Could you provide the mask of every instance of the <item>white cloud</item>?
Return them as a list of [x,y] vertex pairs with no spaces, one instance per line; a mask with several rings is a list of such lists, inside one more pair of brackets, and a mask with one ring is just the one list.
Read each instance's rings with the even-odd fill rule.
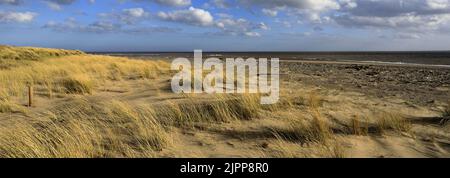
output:
[[60,32],[69,32],[73,31],[78,32],[91,32],[96,33],[115,32],[120,31],[122,26],[119,24],[115,24],[111,22],[105,21],[97,21],[87,25],[83,25],[81,24],[73,18],[69,18],[64,21],[60,23],[52,21],[49,22],[42,27],[45,28]]
[[436,31],[441,31],[440,29],[445,28],[449,26],[450,18],[450,0],[410,0],[406,1],[400,0],[340,0],[341,6],[346,7],[340,10],[338,14],[332,17],[337,23],[345,27],[369,28],[386,29],[394,30],[399,33],[398,37],[405,37],[409,35],[412,38],[418,37],[410,34],[422,33]]
[[273,9],[269,9],[263,8],[262,11],[266,16],[269,16],[274,17],[278,15],[278,11]]
[[211,13],[205,10],[191,7],[187,10],[178,10],[170,12],[159,12],[157,15],[160,19],[168,21],[186,24],[191,25],[209,27],[214,27],[220,30],[220,32],[214,34],[229,35],[240,35],[256,37],[261,36],[261,34],[255,30],[269,30],[269,28],[264,22],[258,23],[254,23],[243,18],[239,18],[235,19],[231,15],[227,14],[216,14],[220,19],[215,20]]
[[62,6],[65,5],[69,5],[75,2],[77,0],[44,0],[44,4],[45,2],[49,8],[53,10],[58,11],[62,10]]
[[191,0],[133,0],[136,1],[147,1],[156,3],[161,5],[170,6],[187,6],[191,5]]
[[224,9],[229,8],[231,6],[229,1],[225,0],[212,0],[212,1],[215,6],[216,7]]
[[146,14],[145,10],[142,8],[132,8],[128,9],[125,9],[123,10],[124,14],[128,16],[137,18],[145,16]]
[[260,33],[256,32],[245,32],[244,34],[245,36],[254,37],[259,37],[262,35]]
[[181,29],[174,28],[154,26],[141,26],[137,27],[133,26],[124,26],[120,24],[114,23],[107,21],[97,21],[93,23],[87,24],[87,25],[79,23],[75,18],[69,18],[62,22],[58,22],[50,21],[42,27],[44,28],[52,30],[57,32],[61,32],[65,33],[70,32],[96,33],[116,33],[137,34],[160,33],[168,33],[177,32]]
[[450,5],[450,4],[449,0],[426,0],[428,7],[430,7],[432,9],[448,9]]
[[316,23],[321,23],[323,22],[322,18],[322,14],[330,11],[337,10],[341,8],[339,3],[335,0],[282,0],[284,1],[278,0],[263,0],[265,1],[257,0],[238,0],[242,4],[251,7],[261,7],[264,14],[271,16],[276,16],[277,12],[273,10],[282,10],[287,11],[289,15],[304,19]]
[[342,25],[348,26],[359,27],[375,27],[392,28],[405,30],[412,29],[410,30],[419,29],[424,29],[431,30],[439,28],[439,26],[446,23],[449,19],[449,15],[441,16],[443,15],[435,16],[437,15],[431,16],[424,16],[408,15],[404,15],[392,17],[385,17],[363,16],[348,16],[344,16],[336,17],[335,20]]
[[29,12],[0,12],[0,22],[10,22],[25,23],[33,21],[36,16],[38,15],[37,13]]
[[98,14],[98,16],[105,20],[117,20],[121,23],[124,23],[129,25],[133,24],[150,16],[150,13],[145,10],[142,8],[132,8],[128,9],[123,9],[122,11],[118,12],[106,13],[102,13]]
[[51,9],[57,11],[63,10],[62,9],[62,8],[59,4],[51,2],[47,2],[47,6]]
[[339,3],[338,3],[334,0],[263,0],[265,1],[257,0],[238,0],[243,4],[254,6],[262,6],[268,8],[291,8],[303,10],[318,11],[325,11],[333,9],[339,9],[340,7]]
[[261,30],[269,30],[269,27],[264,23],[263,22],[259,23],[254,23],[242,18],[234,19],[231,17],[226,17],[226,16],[221,19],[220,19],[215,22],[215,26],[221,29],[221,33],[224,34],[238,36],[236,35],[241,35],[253,37],[258,37],[262,35],[256,31]]
[[352,9],[357,7],[358,6],[356,2],[354,1],[356,0],[339,0],[339,4],[340,3],[342,8],[348,9]]
[[0,4],[4,4],[15,5],[19,5],[21,2],[21,0],[0,0]]
[[259,29],[265,30],[269,30],[270,29],[264,22],[260,22],[262,23],[259,23]]
[[214,23],[214,19],[210,12],[207,11],[202,9],[198,9],[193,7],[191,7],[187,10],[180,10],[169,12],[159,12],[157,15],[159,18],[164,20],[183,23],[192,25],[205,26],[209,26],[213,24]]

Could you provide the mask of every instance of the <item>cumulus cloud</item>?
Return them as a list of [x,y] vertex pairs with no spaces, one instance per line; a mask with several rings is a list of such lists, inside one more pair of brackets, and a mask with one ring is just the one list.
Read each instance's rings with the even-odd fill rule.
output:
[[119,12],[107,13],[100,13],[99,16],[104,19],[114,20],[118,20],[121,23],[129,24],[133,24],[140,20],[144,19],[150,16],[150,15],[151,14],[142,8],[128,8],[130,9],[125,9]]
[[22,1],[20,0],[0,0],[0,4],[16,5],[18,5],[22,3]]
[[97,21],[86,25],[79,22],[73,18],[68,18],[62,22],[58,22],[50,21],[41,28],[52,30],[58,32],[72,32],[95,33],[115,33],[134,34],[138,34],[161,33],[169,33],[182,31],[180,29],[176,28],[153,26],[148,27],[146,26],[127,26],[109,21]]
[[263,8],[262,10],[263,14],[266,14],[264,15],[274,17],[278,15],[278,11],[274,9],[269,9]]
[[212,2],[215,6],[216,7],[224,9],[232,7],[231,6],[230,1],[224,0],[212,0]]
[[284,1],[278,0],[263,0],[265,1],[257,0],[239,0],[242,4],[254,6],[260,6],[272,8],[280,8],[280,7],[284,8],[289,7],[287,8],[292,8],[305,10],[320,11],[325,11],[331,9],[339,9],[339,3],[338,3],[334,0],[282,0]]
[[186,24],[201,26],[209,26],[213,24],[214,23],[214,19],[210,12],[209,12],[205,10],[192,7],[191,7],[187,10],[180,10],[169,12],[159,12],[157,15],[159,18],[164,20],[183,23]]
[[259,37],[262,35],[260,33],[256,32],[245,32],[244,34],[245,36],[254,37]]
[[57,4],[66,5],[71,4],[77,0],[49,0],[47,1],[53,2]]
[[347,0],[347,5],[353,4],[354,8],[348,8],[344,11],[354,15],[361,16],[391,17],[396,16],[407,14],[422,15],[428,15],[445,14],[450,13],[450,0],[379,0],[375,1],[371,0]]
[[62,22],[57,22],[51,21],[44,25],[43,28],[49,29],[60,32],[69,32],[73,31],[78,32],[91,32],[98,33],[113,32],[118,31],[122,28],[120,24],[115,24],[111,22],[107,21],[98,21],[85,25],[81,24],[73,18],[69,18]]
[[399,0],[340,0],[341,6],[345,7],[336,15],[333,18],[337,23],[343,26],[348,27],[366,28],[370,27],[374,28],[387,28],[396,30],[401,32],[404,34],[398,36],[412,36],[417,37],[417,35],[410,35],[413,33],[422,33],[428,31],[434,31],[449,25],[450,17],[450,0],[407,0],[409,1]]
[[255,30],[269,30],[269,27],[264,23],[255,23],[247,20],[243,18],[239,18],[235,19],[232,15],[226,14],[216,14],[220,18],[216,20],[209,11],[192,7],[187,10],[178,10],[170,12],[159,12],[157,15],[160,19],[168,21],[180,23],[197,26],[208,27],[212,27],[220,30],[220,32],[214,34],[240,35],[257,37],[262,35],[258,32]]
[[186,6],[191,5],[191,0],[153,0],[157,3],[165,5],[176,6]]
[[187,6],[191,5],[191,0],[135,0],[133,1],[144,2],[153,2],[161,5],[170,6]]
[[297,16],[300,18],[305,19],[312,22],[319,23],[323,22],[322,14],[333,10],[338,10],[341,8],[339,3],[335,0],[282,0],[284,1],[276,0],[263,0],[265,1],[257,0],[239,0],[240,3],[246,6],[251,7],[261,7],[263,13],[269,16],[276,16],[278,12],[277,10],[286,10],[289,14],[293,16]]
[[162,27],[157,26],[154,26],[150,27],[141,27],[125,29],[121,30],[125,33],[134,34],[140,34],[157,33],[174,33],[182,31],[182,30],[178,28]]
[[269,27],[264,23],[263,22],[259,23],[255,23],[247,20],[243,18],[234,19],[232,16],[228,15],[229,16],[224,16],[220,19],[215,22],[215,26],[221,30],[220,34],[224,34],[236,36],[240,35],[245,36],[254,37],[258,37],[262,35],[257,31],[262,30],[269,30]]
[[0,10],[0,22],[12,22],[21,23],[25,23],[33,21],[38,14],[33,12],[1,12]]
[[126,16],[134,17],[135,18],[139,18],[145,16],[146,14],[145,10],[142,8],[131,8],[129,9],[124,9],[123,12]]
[[62,6],[65,5],[69,5],[75,2],[77,0],[45,0],[45,1],[49,8],[52,8],[50,9],[58,11],[62,10]]

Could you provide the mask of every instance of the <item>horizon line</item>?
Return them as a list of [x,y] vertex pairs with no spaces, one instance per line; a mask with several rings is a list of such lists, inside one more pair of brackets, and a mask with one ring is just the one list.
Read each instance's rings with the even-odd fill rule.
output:
[[[450,50],[394,50],[391,51],[387,50],[366,50],[368,51],[358,50],[353,51],[349,50],[342,50],[330,51],[326,50],[322,51],[320,50],[314,51],[316,50],[313,50],[309,51],[203,51],[203,53],[414,53],[435,52],[450,52]],[[193,53],[194,51],[195,50],[189,51],[165,51],[167,50],[161,51],[87,51],[81,50],[87,53],[141,53]]]

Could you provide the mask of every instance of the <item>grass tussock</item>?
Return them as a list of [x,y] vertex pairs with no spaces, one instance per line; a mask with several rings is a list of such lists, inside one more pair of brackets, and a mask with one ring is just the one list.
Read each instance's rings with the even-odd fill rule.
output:
[[154,106],[158,108],[158,117],[168,124],[173,125],[191,125],[197,123],[208,123],[229,122],[239,120],[250,120],[258,117],[262,108],[259,95],[247,94],[240,95],[215,95],[213,99],[206,101],[198,101],[194,98],[189,98],[185,101],[179,102],[167,102],[166,104]]
[[360,117],[356,116],[352,118],[351,121],[350,125],[351,133],[352,134],[360,136],[365,136],[369,135],[370,130],[369,125],[370,124]]
[[317,144],[328,144],[329,139],[333,138],[333,132],[326,118],[322,116],[318,108],[321,107],[322,100],[320,96],[313,92],[309,97],[305,98],[309,106],[309,113],[311,118],[302,117],[294,116],[289,115],[287,121],[287,126],[283,128],[273,128],[271,129],[273,133],[276,138],[288,141],[304,144],[316,143]]
[[92,94],[93,91],[95,86],[93,81],[89,76],[85,75],[76,75],[74,76],[70,76],[61,80],[61,85],[64,89],[65,92],[71,94]]
[[320,143],[312,143],[307,146],[299,146],[301,145],[291,143],[281,139],[276,139],[272,144],[272,148],[275,152],[268,154],[263,152],[261,157],[272,158],[348,158],[348,154],[346,148],[342,145],[335,141],[331,142],[327,142],[326,144]]
[[45,48],[27,47],[18,47],[4,46],[0,46],[0,60],[31,60],[35,61],[47,58],[55,57],[59,57],[73,55],[80,55],[84,54],[83,52],[75,50],[52,49]]
[[272,131],[276,138],[293,142],[298,142],[302,144],[315,143],[321,143],[325,144],[333,135],[332,131],[327,121],[318,113],[312,113],[312,119],[302,118],[297,117],[293,116],[294,117],[288,119],[287,126],[282,128],[272,128]]
[[450,101],[448,101],[448,102],[445,108],[444,107],[443,116],[446,117],[450,117]]
[[10,69],[0,70],[0,97],[4,98],[25,96],[27,85],[32,84],[41,89],[48,92],[47,96],[52,96],[58,92],[63,93],[88,94],[92,93],[96,86],[108,81],[126,80],[147,79],[154,79],[168,72],[169,63],[158,61],[148,61],[132,60],[125,58],[103,56],[85,55],[79,56],[70,56],[59,58],[48,59],[35,62],[31,62],[26,65],[21,65]]
[[0,113],[26,113],[26,109],[24,107],[14,103],[15,102],[13,102],[6,100],[0,98]]
[[152,157],[154,153],[163,149],[170,144],[170,140],[165,130],[155,118],[155,112],[144,107],[135,108],[123,102],[115,101],[109,104],[103,103],[98,103],[92,104],[88,101],[80,100],[57,108],[35,123],[25,122],[17,122],[11,125],[0,127],[0,157],[9,158],[68,158],[121,157]]
[[343,145],[338,143],[339,142],[331,142],[333,143],[328,143],[320,146],[318,147],[316,153],[313,154],[317,156],[315,157],[324,158],[348,158],[349,156],[347,152],[347,151]]
[[385,112],[381,112],[377,114],[378,115],[374,118],[375,120],[375,124],[381,134],[388,130],[392,130],[400,132],[406,132],[410,131],[412,127],[412,123],[404,116],[402,114]]

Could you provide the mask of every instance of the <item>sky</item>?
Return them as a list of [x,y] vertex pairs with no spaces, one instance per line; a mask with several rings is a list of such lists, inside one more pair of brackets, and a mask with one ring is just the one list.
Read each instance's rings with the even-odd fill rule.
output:
[[33,46],[84,50],[89,51],[190,51],[197,49],[208,51],[399,51],[450,50],[450,0],[0,0],[0,44],[23,46]]

